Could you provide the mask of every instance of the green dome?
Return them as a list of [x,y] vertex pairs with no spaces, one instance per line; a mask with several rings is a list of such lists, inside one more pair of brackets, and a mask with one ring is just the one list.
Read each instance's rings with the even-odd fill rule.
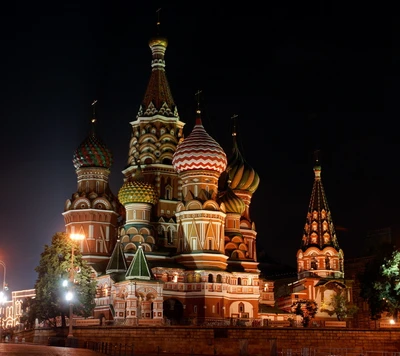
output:
[[243,200],[234,193],[231,188],[228,187],[227,190],[219,193],[219,200],[218,198],[219,203],[224,203],[226,210],[227,213],[236,213],[242,215],[246,208],[246,206]]
[[118,198],[122,205],[126,205],[132,203],[143,203],[156,204],[158,200],[158,196],[157,192],[155,188],[152,184],[142,181],[133,181],[126,181],[120,189],[118,194]]

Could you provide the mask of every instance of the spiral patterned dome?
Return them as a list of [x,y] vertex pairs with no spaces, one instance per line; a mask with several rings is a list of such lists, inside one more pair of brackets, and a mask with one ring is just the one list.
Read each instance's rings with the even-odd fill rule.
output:
[[247,191],[253,194],[257,189],[259,185],[260,181],[259,175],[257,173],[245,160],[239,150],[236,143],[235,143],[232,156],[229,158],[228,163],[227,171],[229,176],[230,186],[233,190],[238,190]]
[[158,200],[158,196],[156,188],[150,183],[144,181],[144,178],[141,173],[140,169],[139,167],[136,173],[132,180],[126,181],[120,189],[118,193],[118,198],[121,204],[126,205],[132,203],[147,203],[155,205]]
[[225,152],[221,147],[205,130],[199,117],[197,117],[195,126],[189,136],[186,138],[178,145],[173,157],[172,163],[175,169],[178,173],[191,170],[209,170],[221,173],[226,169],[227,159]]
[[84,167],[101,167],[109,169],[112,165],[113,161],[113,157],[111,153],[104,143],[96,136],[94,132],[91,132],[89,136],[84,140],[76,150],[73,156],[73,163],[75,168],[78,169]]
[[224,203],[225,207],[227,213],[236,213],[242,215],[246,208],[246,205],[244,201],[239,197],[228,187],[226,191],[222,192],[219,193],[219,204]]

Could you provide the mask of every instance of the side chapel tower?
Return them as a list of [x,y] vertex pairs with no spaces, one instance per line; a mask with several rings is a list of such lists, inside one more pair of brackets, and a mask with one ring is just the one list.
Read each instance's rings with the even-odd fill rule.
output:
[[300,248],[297,253],[297,276],[298,280],[290,284],[291,295],[280,301],[279,306],[290,312],[290,305],[298,300],[307,299],[314,300],[318,306],[318,311],[315,318],[330,320],[329,319],[337,319],[336,315],[329,316],[326,310],[332,310],[331,302],[334,295],[341,294],[346,297],[348,302],[352,302],[352,281],[344,279],[344,255],[343,251],[339,246],[331,213],[327,200],[321,178],[321,166],[317,157],[313,168],[314,174],[314,181]]
[[83,257],[93,268],[98,274],[104,269],[113,250],[117,239],[117,229],[120,207],[118,200],[110,190],[108,178],[113,161],[113,156],[105,144],[96,133],[95,105],[97,101],[93,101],[93,115],[90,125],[90,132],[74,152],[73,161],[77,177],[77,190],[65,203],[63,215],[67,234],[79,233],[85,235],[85,239],[80,242],[80,247]]

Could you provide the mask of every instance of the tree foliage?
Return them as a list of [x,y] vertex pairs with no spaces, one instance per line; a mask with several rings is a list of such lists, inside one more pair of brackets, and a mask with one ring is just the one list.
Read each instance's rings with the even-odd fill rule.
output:
[[[36,291],[35,306],[32,310],[39,321],[47,321],[49,325],[56,326],[56,317],[61,317],[62,322],[62,326],[65,326],[65,315],[68,315],[69,305],[66,299],[66,293],[70,288],[74,295],[73,304],[73,311],[75,315],[86,317],[91,315],[95,306],[94,301],[96,286],[96,281],[91,278],[92,271],[89,265],[82,259],[82,255],[76,242],[69,238],[67,234],[62,232],[58,232],[53,236],[51,245],[45,245],[39,264],[34,270],[39,274],[35,286]],[[74,247],[74,265],[73,272],[74,280],[72,284],[70,278],[72,251],[72,247]],[[64,279],[70,282],[68,287],[63,286]]]
[[349,316],[350,317],[354,315],[358,310],[357,306],[349,302],[346,296],[346,290],[338,290],[337,293],[333,294],[329,303],[327,305],[332,309],[324,309],[323,311],[327,313],[327,314],[331,316],[336,315],[337,320],[341,321],[342,320]]
[[392,245],[383,245],[378,248],[376,256],[366,265],[365,269],[359,276],[361,287],[360,295],[369,305],[371,319],[376,320],[381,318],[382,313],[387,313],[394,316],[397,320],[398,313],[400,309],[400,276],[399,272],[400,258],[400,252],[394,249]]
[[400,308],[400,251],[394,250],[389,258],[384,258],[384,261],[380,268],[380,277],[374,284],[374,288],[379,294],[383,301],[383,310],[393,317],[397,322],[398,315]]
[[308,327],[311,321],[315,316],[318,310],[318,306],[316,302],[313,300],[307,299],[303,299],[297,301],[293,303],[291,307],[294,314],[299,315],[302,317],[302,324],[304,327]]
[[35,324],[36,314],[36,299],[34,298],[25,298],[22,303],[21,308],[21,312],[20,323],[24,325],[26,328],[30,329],[34,328]]

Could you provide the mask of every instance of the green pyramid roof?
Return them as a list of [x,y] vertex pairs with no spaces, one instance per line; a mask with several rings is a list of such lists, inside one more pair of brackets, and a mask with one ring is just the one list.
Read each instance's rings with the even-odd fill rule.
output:
[[126,273],[125,277],[127,280],[131,279],[135,279],[148,280],[155,279],[149,267],[148,262],[144,253],[142,246],[139,246],[129,267]]
[[106,271],[107,274],[116,273],[125,273],[127,270],[127,265],[122,245],[119,239],[118,239],[111,256],[107,266]]

